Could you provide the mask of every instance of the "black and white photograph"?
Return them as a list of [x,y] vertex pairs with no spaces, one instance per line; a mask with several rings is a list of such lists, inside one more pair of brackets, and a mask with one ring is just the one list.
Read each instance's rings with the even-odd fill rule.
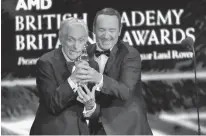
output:
[[1,135],[152,135],[156,136],[163,135],[206,135],[206,16],[206,0],[79,0],[1,0],[1,127]]

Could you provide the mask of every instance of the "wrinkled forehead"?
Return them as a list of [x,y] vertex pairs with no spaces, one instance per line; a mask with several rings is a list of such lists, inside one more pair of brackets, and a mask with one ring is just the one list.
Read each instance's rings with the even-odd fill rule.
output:
[[67,32],[68,29],[73,27],[74,26],[78,26],[85,30],[88,35],[88,28],[86,24],[83,20],[74,18],[68,18],[70,19],[63,20],[60,25],[60,30],[59,30],[61,33],[64,32],[65,29]]

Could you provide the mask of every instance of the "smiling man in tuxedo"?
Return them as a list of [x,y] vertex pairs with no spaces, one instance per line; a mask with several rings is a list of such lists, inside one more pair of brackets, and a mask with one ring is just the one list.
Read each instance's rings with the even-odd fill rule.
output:
[[116,135],[122,134],[127,135],[151,135],[152,133],[149,124],[148,124],[146,108],[142,94],[141,87],[141,60],[139,52],[133,47],[119,40],[119,36],[121,31],[121,18],[119,13],[115,10],[111,8],[106,8],[97,12],[93,25],[93,30],[96,36],[96,44],[88,46],[88,53],[91,59],[93,59],[98,62],[99,68],[99,72],[92,68],[88,68],[88,73],[84,80],[86,82],[90,82],[94,83],[99,84],[98,92],[96,92],[96,101],[100,106],[100,111],[99,118],[90,122],[90,126],[92,129],[92,133],[96,135],[102,135],[104,134],[111,135],[115,134]]
[[95,109],[97,109],[94,97],[94,90],[90,92],[86,85],[82,86],[87,93],[86,93],[80,88],[79,88],[78,84],[87,73],[84,68],[89,66],[94,68],[96,67],[92,61],[86,62],[87,61],[76,62],[77,58],[81,55],[88,38],[88,29],[86,24],[81,20],[73,18],[66,20],[62,21],[59,32],[59,39],[61,44],[60,48],[54,50],[47,53],[40,57],[37,63],[37,76],[36,81],[40,99],[39,100],[40,103],[30,133],[32,135],[72,135],[89,134],[89,129],[86,123],[85,116],[88,120],[91,118],[95,117]]

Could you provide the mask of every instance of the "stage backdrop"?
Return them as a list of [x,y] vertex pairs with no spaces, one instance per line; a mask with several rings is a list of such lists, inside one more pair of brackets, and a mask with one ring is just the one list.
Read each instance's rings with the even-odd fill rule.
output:
[[[120,38],[131,46],[135,47],[141,53],[142,63],[142,72],[143,90],[150,112],[163,109],[171,109],[174,107],[194,107],[194,101],[193,96],[195,91],[199,92],[201,98],[205,97],[206,81],[205,83],[206,73],[206,15],[205,0],[138,0],[101,0],[55,0],[2,0],[2,16],[1,20],[2,30],[2,42],[1,46],[2,52],[2,80],[8,81],[15,79],[23,80],[28,78],[35,86],[35,64],[39,57],[45,53],[59,47],[58,36],[58,31],[61,21],[70,17],[82,18],[88,24],[90,32],[88,42],[93,43],[96,41],[92,32],[92,23],[96,12],[105,7],[109,7],[116,8],[121,14],[121,19],[123,26]],[[195,47],[197,58],[198,88],[195,89],[193,77],[192,51],[181,45],[181,41],[188,36],[195,40]],[[205,105],[205,101],[201,99],[201,106]],[[4,87],[8,84],[2,84]]]
[[[1,89],[1,116],[2,120],[1,125],[2,134],[28,134],[38,106],[38,93],[35,82],[35,68],[36,62],[41,55],[54,49],[59,47],[58,36],[58,31],[61,21],[70,17],[75,17],[82,18],[88,25],[90,32],[88,41],[95,44],[95,39],[92,31],[92,23],[96,12],[105,7],[111,7],[117,9],[121,14],[121,19],[123,27],[120,38],[131,46],[135,47],[141,53],[142,63],[142,85],[144,97],[146,101],[148,110],[148,118],[154,134],[158,135],[177,134],[182,134],[186,135],[191,134],[197,134],[197,130],[195,98],[195,93],[198,92],[200,99],[201,126],[203,134],[206,134],[205,122],[206,100],[205,102],[206,92],[206,0],[1,0],[1,33],[1,72],[2,76]],[[194,46],[195,46],[197,66],[198,88],[195,87],[193,77],[194,79],[192,58],[193,54],[188,48],[181,46],[181,41],[188,36],[195,40]]]

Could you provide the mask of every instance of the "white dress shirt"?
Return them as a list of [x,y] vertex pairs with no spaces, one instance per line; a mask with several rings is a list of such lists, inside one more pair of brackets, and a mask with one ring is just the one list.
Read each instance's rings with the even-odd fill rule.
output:
[[[99,67],[99,70],[102,75],[104,71],[104,70],[109,57],[104,54],[102,54],[98,57],[97,58],[94,54],[94,60],[98,63]],[[99,91],[101,91],[101,89],[103,85],[103,74],[102,77],[100,83],[98,85],[96,90]],[[96,49],[96,50],[101,51],[103,51],[97,44]],[[109,50],[111,51],[113,47]]]

